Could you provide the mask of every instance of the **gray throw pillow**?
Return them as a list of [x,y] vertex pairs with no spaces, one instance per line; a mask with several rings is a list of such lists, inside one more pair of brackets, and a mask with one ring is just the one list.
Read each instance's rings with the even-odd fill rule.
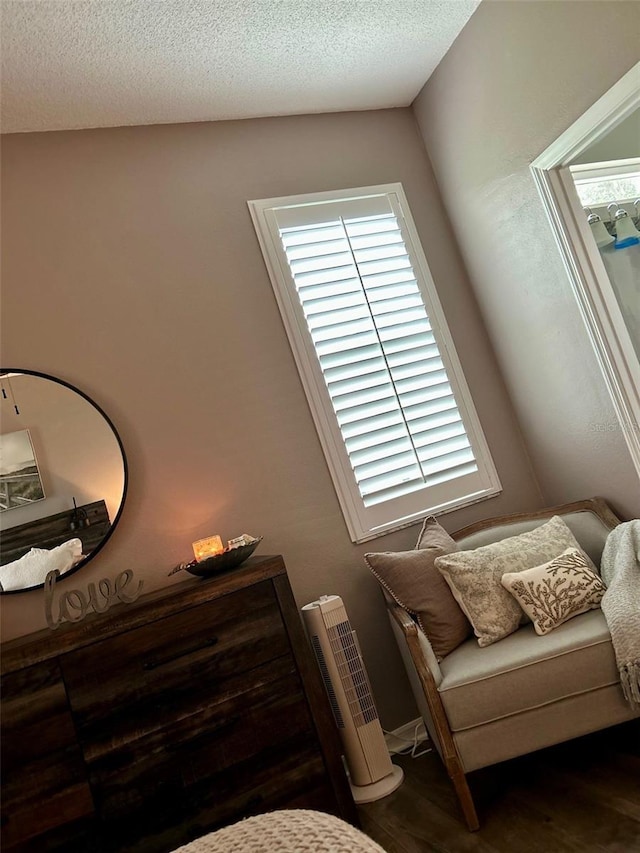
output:
[[371,553],[365,554],[365,561],[376,578],[398,604],[414,616],[430,642],[439,661],[472,634],[471,625],[454,598],[446,582],[434,566],[435,558],[456,550],[457,544],[433,517],[428,517],[423,524],[416,549],[412,551]]

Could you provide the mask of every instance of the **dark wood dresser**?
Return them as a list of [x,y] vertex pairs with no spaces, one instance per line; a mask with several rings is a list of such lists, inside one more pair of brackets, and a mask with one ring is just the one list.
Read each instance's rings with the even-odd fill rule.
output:
[[257,557],[229,573],[205,580],[192,578],[83,621],[9,642],[2,646],[2,848],[5,853],[57,851],[81,853],[163,853],[239,818],[276,808],[316,808],[358,823],[342,763],[340,744],[316,664],[310,652],[281,557]]

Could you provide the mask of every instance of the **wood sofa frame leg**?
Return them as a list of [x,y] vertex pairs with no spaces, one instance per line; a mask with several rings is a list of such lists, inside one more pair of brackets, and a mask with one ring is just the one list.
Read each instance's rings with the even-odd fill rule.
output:
[[467,827],[471,831],[475,831],[479,829],[480,825],[475,806],[466,776],[460,764],[459,758],[456,757],[455,761],[446,762],[447,771],[452,782],[462,810]]
[[474,802],[453,737],[433,674],[425,662],[420,645],[417,626],[407,613],[395,603],[390,606],[392,614],[402,629],[423,690],[442,749],[442,756],[447,772],[456,792],[469,831],[477,831],[480,826]]

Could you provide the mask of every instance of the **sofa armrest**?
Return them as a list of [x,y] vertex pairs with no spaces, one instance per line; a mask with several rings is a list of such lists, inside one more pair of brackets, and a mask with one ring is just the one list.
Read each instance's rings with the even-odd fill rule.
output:
[[427,638],[407,612],[385,593],[385,598],[390,620],[418,707],[432,742],[441,756],[451,776],[451,763],[459,763],[459,758],[438,689],[443,677],[434,653]]
[[[414,660],[414,665],[427,666],[436,688],[440,685],[443,677],[438,661],[431,645],[425,634],[407,612],[394,601],[387,597],[387,606],[390,617],[400,628]],[[417,652],[418,660],[414,657],[413,650]]]

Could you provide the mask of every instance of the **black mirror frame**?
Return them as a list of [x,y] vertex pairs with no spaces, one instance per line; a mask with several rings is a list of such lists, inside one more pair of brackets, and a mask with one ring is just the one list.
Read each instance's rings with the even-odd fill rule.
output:
[[[119,508],[106,534],[99,544],[85,557],[63,575],[61,579],[65,579],[87,565],[102,549],[111,536],[120,520],[125,504],[128,488],[129,475],[127,458],[121,438],[111,419],[102,408],[84,392],[72,384],[59,378],[43,372],[27,369],[11,367],[1,367],[0,372],[0,377],[7,373],[17,373],[35,376],[55,382],[69,389],[83,398],[102,416],[109,426],[116,440],[121,453],[123,465],[123,490]],[[44,583],[20,589],[0,590],[0,595],[13,595],[44,588]]]

